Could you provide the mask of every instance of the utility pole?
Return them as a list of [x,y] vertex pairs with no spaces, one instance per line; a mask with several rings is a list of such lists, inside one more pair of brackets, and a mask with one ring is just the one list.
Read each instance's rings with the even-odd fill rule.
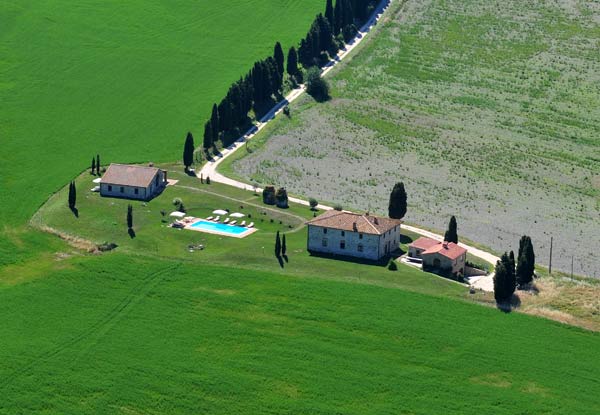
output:
[[551,237],[550,246],[549,264],[549,274],[553,273],[552,272],[552,259],[553,241],[553,237]]
[[572,254],[571,269],[571,278],[573,281],[573,275],[574,261],[574,257]]

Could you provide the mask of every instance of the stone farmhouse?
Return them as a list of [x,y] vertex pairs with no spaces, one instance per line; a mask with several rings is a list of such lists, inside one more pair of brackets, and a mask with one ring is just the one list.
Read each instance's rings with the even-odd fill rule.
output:
[[429,238],[421,237],[409,245],[409,257],[422,259],[423,267],[424,270],[430,270],[446,272],[452,274],[464,274],[465,270],[466,258],[467,250],[452,242],[442,242]]
[[371,260],[378,260],[397,250],[400,240],[401,220],[373,216],[366,214],[357,214],[349,212],[330,210],[306,223],[308,227],[307,250],[312,253],[320,253],[354,257]]
[[167,172],[158,168],[133,165],[111,164],[103,175],[100,185],[100,193],[102,196],[115,197],[140,200],[149,200],[162,192],[167,184]]

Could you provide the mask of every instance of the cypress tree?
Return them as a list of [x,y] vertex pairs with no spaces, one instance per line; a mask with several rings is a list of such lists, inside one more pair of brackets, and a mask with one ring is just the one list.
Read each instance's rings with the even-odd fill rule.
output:
[[97,175],[101,175],[101,169],[100,158],[99,154],[97,154],[96,159],[96,169]]
[[343,0],[336,0],[334,11],[334,35],[338,35],[341,31],[343,26],[343,17],[344,13],[342,8],[343,6]]
[[214,129],[212,128],[211,121],[207,121],[205,124],[203,140],[203,147],[206,151],[207,150],[212,147],[214,143],[213,138],[213,133]]
[[299,72],[298,65],[298,56],[295,47],[292,46],[289,50],[288,52],[287,61],[287,72],[290,76],[294,76],[295,77],[298,73]]
[[516,276],[519,287],[524,287],[533,281],[533,277],[535,270],[535,256],[530,236],[523,235],[520,241],[517,274]]
[[71,210],[75,209],[76,203],[76,191],[75,182],[71,181],[69,185],[68,201],[68,205]]
[[448,242],[458,243],[457,226],[457,222],[455,216],[452,216],[450,220],[448,229],[446,233],[445,234],[444,240]]
[[95,162],[95,158],[93,157],[92,156],[91,170],[91,174],[94,175],[95,173],[96,166]]
[[275,255],[278,259],[281,255],[281,241],[279,232],[278,230],[276,234],[275,247]]
[[407,196],[403,182],[400,182],[395,184],[391,192],[389,200],[388,214],[390,218],[398,219],[402,219],[406,215],[407,209]]
[[[219,137],[219,117],[217,103],[213,104],[213,105],[210,122],[211,127],[211,145],[213,144],[212,143],[218,141]],[[209,147],[204,147],[207,148]]]
[[282,74],[284,73],[284,59],[285,59],[283,50],[281,45],[280,42],[276,42],[275,46],[274,47],[274,53],[273,58],[275,59],[279,73]]
[[326,4],[325,15],[331,27],[332,27],[333,29],[335,20],[334,17],[334,11],[333,4],[332,0],[327,0]]
[[286,236],[287,235],[283,234],[282,239],[281,253],[282,253],[285,257],[287,249],[286,244]]
[[533,245],[530,237],[529,236],[527,240],[528,242],[525,248],[524,253],[527,260],[527,264],[528,266],[527,270],[528,276],[530,280],[531,281],[535,272],[535,255]]
[[516,265],[514,252],[511,250],[509,254],[510,266],[510,270],[514,273],[516,269]]
[[132,229],[133,227],[133,208],[131,204],[129,204],[127,210],[127,223],[128,229]]
[[514,270],[511,272],[510,268],[511,264],[511,261],[507,253],[505,252],[497,263],[494,278],[494,294],[495,298],[498,303],[504,302],[510,299],[515,291],[516,285]]
[[188,132],[185,140],[183,154],[183,161],[185,168],[186,173],[193,162],[194,144],[194,140],[191,132]]

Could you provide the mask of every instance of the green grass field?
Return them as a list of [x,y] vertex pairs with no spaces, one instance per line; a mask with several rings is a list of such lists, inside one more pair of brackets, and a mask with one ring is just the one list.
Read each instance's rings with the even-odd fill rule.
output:
[[324,7],[321,0],[291,1],[260,0],[215,2],[210,0],[173,2],[147,1],[111,1],[83,0],[74,5],[67,1],[44,2],[26,0],[3,2],[0,6],[0,72],[2,79],[0,83],[0,133],[2,137],[0,188],[0,217],[2,221],[25,222],[46,198],[90,163],[92,155],[100,153],[104,163],[115,161],[127,162],[170,161],[179,158],[186,132],[191,131],[201,140],[203,124],[214,102],[221,99],[230,84],[251,68],[253,62],[272,53],[275,41],[281,41],[285,50],[303,36],[315,15]]
[[236,413],[387,414],[397,413],[496,414],[596,414],[600,408],[598,401],[600,360],[597,334],[518,314],[506,315],[490,308],[393,289],[317,279],[291,278],[278,274],[169,261],[158,261],[116,253],[94,258],[76,258],[43,278],[13,285],[0,284],[0,311],[11,316],[0,325],[0,353],[0,414],[36,413],[179,414],[199,413],[226,414]]
[[[35,2],[28,0],[0,4],[0,134],[4,139],[0,162],[0,414],[79,414],[300,413],[305,414],[466,413],[598,413],[599,334],[545,320],[469,303],[464,286],[403,266],[393,273],[383,267],[309,256],[305,251],[306,230],[299,225],[313,214],[305,207],[292,205],[288,211],[267,210],[253,193],[214,184],[208,186],[182,174],[180,166],[168,165],[169,176],[181,181],[148,204],[103,198],[90,192],[92,177],[83,172],[94,153],[100,152],[104,162],[172,162],[180,157],[184,133],[191,129],[199,139],[202,121],[210,106],[253,61],[268,54],[277,39],[287,46],[304,34],[313,15],[324,6],[322,1],[281,1],[175,2]],[[159,210],[172,211],[172,198],[181,196],[191,215],[206,216],[217,207],[250,213],[259,231],[242,240],[166,228]],[[48,225],[64,235],[120,245],[115,251],[101,255],[89,254],[35,228]],[[287,232],[289,261],[282,268],[271,253],[276,229]],[[79,219],[66,208],[65,183],[77,177]],[[126,234],[126,204],[133,203],[135,239]],[[189,253],[188,244],[205,244],[204,251]]]

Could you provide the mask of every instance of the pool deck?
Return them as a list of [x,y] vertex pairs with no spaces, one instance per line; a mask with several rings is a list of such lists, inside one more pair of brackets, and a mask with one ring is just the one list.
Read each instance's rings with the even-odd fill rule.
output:
[[214,230],[195,228],[192,226],[199,222],[216,223],[220,223],[224,225],[240,228],[240,226],[223,224],[222,222],[216,222],[204,219],[198,218],[187,224],[184,229],[217,235],[230,237],[237,238],[244,238],[258,230],[255,227],[251,228],[245,228],[244,232],[237,234],[235,234]]

